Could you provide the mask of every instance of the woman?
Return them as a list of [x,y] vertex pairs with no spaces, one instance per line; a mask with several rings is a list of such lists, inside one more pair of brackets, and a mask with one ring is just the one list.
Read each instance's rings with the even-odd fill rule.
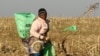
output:
[[[39,11],[38,11],[38,18],[36,18],[36,20],[33,22],[30,30],[30,42],[29,43],[31,50],[30,52],[31,53],[30,56],[35,56],[35,55],[42,56],[42,54],[40,54],[43,47],[43,44],[44,44],[45,40],[47,40],[50,39],[47,37],[47,34],[49,30],[49,21],[47,20],[47,12],[46,9],[42,8],[39,9]],[[38,42],[38,44],[36,44],[36,42]],[[35,46],[37,46],[36,48]],[[38,50],[38,51],[35,51]],[[37,48],[37,47],[39,47]],[[35,50],[35,49],[37,49]],[[35,44],[34,44],[35,43]],[[35,44],[36,44],[36,45]]]

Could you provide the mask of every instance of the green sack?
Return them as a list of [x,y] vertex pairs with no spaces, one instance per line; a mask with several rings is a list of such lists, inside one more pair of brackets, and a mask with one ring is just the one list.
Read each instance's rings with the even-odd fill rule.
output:
[[64,31],[77,31],[77,26],[76,25],[72,25],[72,26],[67,27],[62,30]]
[[32,23],[35,19],[35,15],[31,13],[15,13],[14,16],[15,16],[15,20],[17,28],[18,33],[20,37],[25,39],[28,38],[30,33],[28,32],[30,32],[30,28]]
[[44,56],[56,56],[55,51],[55,49],[51,42],[49,42],[44,45],[44,49],[43,52]]

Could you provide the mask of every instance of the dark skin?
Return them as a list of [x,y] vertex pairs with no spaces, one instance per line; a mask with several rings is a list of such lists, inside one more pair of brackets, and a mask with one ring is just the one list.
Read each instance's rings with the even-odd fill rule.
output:
[[47,16],[45,13],[42,13],[38,16],[41,18],[45,20],[46,20]]

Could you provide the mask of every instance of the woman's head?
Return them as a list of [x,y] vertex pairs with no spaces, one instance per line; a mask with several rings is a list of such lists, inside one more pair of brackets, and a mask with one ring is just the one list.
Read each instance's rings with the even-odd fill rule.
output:
[[45,8],[40,8],[38,12],[38,16],[41,18],[45,20],[47,17],[47,12]]

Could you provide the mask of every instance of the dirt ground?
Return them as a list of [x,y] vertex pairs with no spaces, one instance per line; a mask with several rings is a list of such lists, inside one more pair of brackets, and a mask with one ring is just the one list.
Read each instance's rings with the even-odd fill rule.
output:
[[[100,17],[92,18],[80,18],[80,19],[76,17],[77,18],[73,17],[75,18],[50,18],[50,30],[48,35],[50,38],[50,39],[56,50],[56,56],[99,56],[100,54]],[[3,17],[5,18],[0,18],[0,56],[25,56],[26,54],[26,52],[22,45],[20,37],[18,35],[16,28],[15,22],[13,18],[9,18],[9,17],[7,18]],[[76,25],[77,27],[77,31],[61,31],[65,28],[70,26],[72,25]]]

